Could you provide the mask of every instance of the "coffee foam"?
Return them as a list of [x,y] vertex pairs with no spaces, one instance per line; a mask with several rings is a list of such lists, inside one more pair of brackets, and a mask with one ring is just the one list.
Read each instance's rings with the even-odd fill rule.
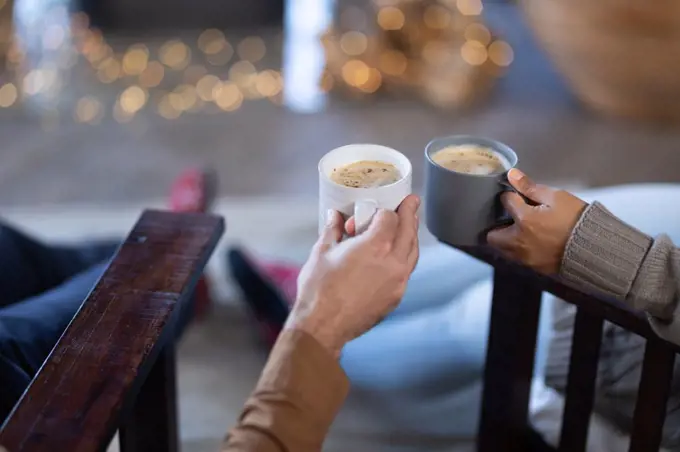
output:
[[398,181],[403,177],[399,169],[394,165],[388,162],[373,160],[360,160],[333,169],[329,176],[330,180],[340,185],[353,188],[372,188],[389,185]]
[[446,147],[432,154],[431,159],[437,164],[447,169],[464,174],[481,175],[487,175],[498,174],[508,170],[511,166],[510,163],[504,155],[488,147],[472,144],[465,144],[463,145],[455,145]]

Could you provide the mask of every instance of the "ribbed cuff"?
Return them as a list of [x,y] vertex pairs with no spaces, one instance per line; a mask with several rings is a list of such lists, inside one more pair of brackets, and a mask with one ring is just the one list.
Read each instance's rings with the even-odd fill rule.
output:
[[643,260],[652,243],[652,238],[621,221],[598,202],[594,202],[584,212],[569,238],[565,251],[560,272],[562,278],[580,287],[597,290],[622,299],[628,295]]

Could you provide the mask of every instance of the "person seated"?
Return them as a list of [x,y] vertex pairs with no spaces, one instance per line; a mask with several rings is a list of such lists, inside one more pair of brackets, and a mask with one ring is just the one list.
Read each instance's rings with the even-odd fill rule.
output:
[[[492,267],[445,245],[425,248],[399,307],[375,328],[344,346],[340,364],[353,385],[372,392],[386,409],[396,430],[443,437],[473,437],[476,433],[480,404],[480,395],[491,304]],[[680,345],[680,329],[677,310],[680,281],[680,256],[672,241],[680,244],[680,211],[669,208],[680,196],[679,185],[644,185],[615,187],[586,191],[579,197],[535,183],[516,169],[508,175],[514,187],[539,205],[530,207],[518,195],[505,194],[502,201],[515,220],[515,225],[489,233],[488,242],[502,253],[541,272],[556,275],[578,288],[603,292],[649,314],[650,324],[661,337]],[[605,324],[598,371],[595,411],[622,432],[630,432],[646,340],[609,322]],[[259,262],[240,249],[232,249],[228,255],[233,277],[239,284],[255,317],[264,326],[262,335],[270,342],[285,324],[287,314],[298,298],[295,281],[300,271],[293,264]],[[576,307],[547,295],[544,301],[553,307],[541,310],[535,370],[538,376],[558,392],[565,391]],[[663,435],[663,446],[672,448],[680,447],[680,364],[678,360]],[[452,415],[465,412],[465,416],[451,420]],[[351,220],[346,227],[352,232]]]
[[[6,224],[0,225],[0,423],[4,421],[20,398],[102,274],[119,246],[120,241],[108,241],[69,246],[45,244]],[[211,174],[190,170],[183,173],[173,185],[170,197],[170,209],[179,212],[201,212],[208,209],[215,195],[214,179]],[[194,313],[185,312],[181,317],[185,324],[193,314],[201,315],[209,305],[207,284],[203,278],[196,288],[194,305],[198,312]]]

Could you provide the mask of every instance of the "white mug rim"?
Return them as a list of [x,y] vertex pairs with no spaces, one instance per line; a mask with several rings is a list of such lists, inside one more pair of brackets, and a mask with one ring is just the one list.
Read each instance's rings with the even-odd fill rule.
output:
[[[353,144],[341,146],[328,151],[319,161],[317,168],[319,174],[323,175],[324,179],[335,186],[343,189],[363,191],[364,190],[380,190],[387,189],[401,183],[410,177],[412,173],[412,165],[407,156],[395,149],[382,145],[363,143],[359,143],[357,144]],[[389,184],[376,187],[350,187],[334,182],[323,169],[324,161],[332,154],[348,148],[362,147],[369,146],[375,148],[380,148],[385,151],[397,155],[399,159],[403,161],[406,167],[406,170],[400,179]],[[360,160],[353,160],[352,162],[348,161],[346,164],[352,163]]]

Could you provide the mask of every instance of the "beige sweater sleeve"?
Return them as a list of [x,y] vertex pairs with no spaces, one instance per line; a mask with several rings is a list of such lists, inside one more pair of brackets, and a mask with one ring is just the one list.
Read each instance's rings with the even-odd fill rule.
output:
[[680,251],[665,234],[652,238],[620,220],[599,203],[595,202],[586,209],[576,226],[567,244],[560,273],[565,280],[579,287],[603,292],[624,301],[634,308],[647,312],[652,328],[665,339],[680,345],[680,309],[678,305],[680,290]]

